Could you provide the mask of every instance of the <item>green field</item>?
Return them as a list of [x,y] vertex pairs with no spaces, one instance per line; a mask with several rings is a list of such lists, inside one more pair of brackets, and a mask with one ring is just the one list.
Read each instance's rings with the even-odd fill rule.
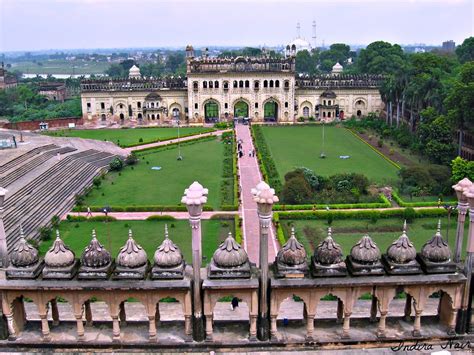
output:
[[[302,166],[312,169],[318,175],[328,176],[340,173],[358,173],[366,175],[369,179],[379,183],[388,183],[397,180],[397,168],[388,162],[345,129],[332,126],[324,126],[325,142],[323,149],[322,142],[323,127],[319,125],[312,126],[276,127],[266,126],[262,127],[266,142],[276,166],[282,182],[286,173]],[[320,154],[324,150],[326,159],[320,158]],[[350,159],[341,159],[340,156],[350,156]]]
[[[152,261],[155,250],[160,245],[164,238],[164,226],[168,223],[169,233],[169,237],[173,242],[179,246],[187,263],[192,263],[191,232],[188,220],[177,220],[175,221],[129,221],[97,222],[86,221],[82,222],[73,222],[65,221],[61,222],[59,229],[62,238],[66,245],[70,247],[75,253],[77,258],[80,257],[84,249],[90,242],[92,229],[96,230],[98,240],[103,244],[106,249],[110,251],[113,257],[116,257],[120,249],[125,243],[128,238],[128,231],[130,227],[133,232],[133,236],[137,243],[142,246],[147,253],[148,259]],[[234,225],[232,220],[227,221],[211,220],[202,220],[202,249],[204,263],[210,261],[214,252],[218,246],[225,238],[230,230],[234,235]],[[42,242],[40,246],[40,252],[43,256],[53,243],[54,239],[48,241]]]
[[[140,128],[118,129],[93,129],[89,130],[71,129],[51,131],[44,134],[52,136],[67,137],[75,137],[99,140],[112,142],[123,147],[131,146],[176,138],[178,135],[178,131],[177,127],[159,127],[155,128]],[[180,136],[191,135],[212,131],[212,129],[201,127],[182,127],[180,130]]]
[[52,60],[28,61],[12,63],[10,70],[17,70],[25,74],[64,74],[71,75],[98,74],[102,74],[110,67],[110,63],[104,62],[94,62],[90,61],[84,62],[80,60],[67,61],[63,59],[50,59]]
[[[348,255],[353,245],[355,245],[367,231],[379,248],[382,254],[386,252],[387,248],[402,234],[403,219],[379,219],[375,224],[369,220],[356,219],[346,219],[344,220],[334,220],[331,225],[333,229],[333,237],[337,243],[341,245],[344,256]],[[289,235],[290,225],[294,225],[297,238],[300,242],[304,244],[307,252],[312,254],[315,248],[327,235],[328,223],[324,220],[280,220],[284,228],[286,239]],[[438,219],[434,218],[419,218],[408,224],[408,229],[407,234],[419,253],[424,243],[430,239],[435,233]],[[449,245],[453,251],[454,247],[456,228],[456,218],[452,216],[449,228]],[[441,218],[442,224],[441,234],[446,241],[447,217]],[[466,225],[466,232],[464,240],[464,251],[466,244],[466,236],[468,227]]]
[[[127,166],[120,172],[112,172],[108,173],[99,188],[94,188],[85,199],[84,206],[102,206],[106,205],[117,206],[170,205],[179,205],[185,189],[195,181],[199,181],[203,186],[209,189],[208,204],[215,209],[219,209],[220,197],[220,185],[222,180],[224,147],[222,142],[217,139],[207,141],[194,143],[181,146],[181,153],[184,159],[180,161],[177,160],[178,150],[176,146],[169,149],[161,149],[155,152],[151,151],[139,155],[139,162],[134,166]],[[161,170],[152,170],[151,167],[161,167]]]

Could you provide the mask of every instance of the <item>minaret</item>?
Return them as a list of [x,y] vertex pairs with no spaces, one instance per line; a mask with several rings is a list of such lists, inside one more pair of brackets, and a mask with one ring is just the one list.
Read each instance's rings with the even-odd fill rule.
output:
[[315,49],[317,48],[317,44],[316,42],[317,38],[316,33],[316,20],[313,20],[312,25],[312,35],[313,45],[313,49]]
[[298,21],[297,25],[296,29],[297,27],[297,38],[301,38],[300,28],[300,24]]

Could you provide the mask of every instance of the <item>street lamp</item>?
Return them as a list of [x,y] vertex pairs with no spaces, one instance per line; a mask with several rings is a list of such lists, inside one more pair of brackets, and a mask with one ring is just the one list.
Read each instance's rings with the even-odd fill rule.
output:
[[181,154],[180,145],[180,124],[179,111],[175,109],[173,111],[173,116],[177,124],[178,130],[178,155],[177,160],[182,160],[183,158]]
[[184,192],[184,194],[180,202],[186,205],[189,215],[189,220],[192,231],[192,253],[193,275],[193,334],[194,340],[199,341],[204,340],[204,327],[202,314],[203,312],[201,294],[201,279],[200,275],[202,259],[201,242],[201,216],[204,204],[207,202],[208,189],[204,187],[195,180]]
[[469,206],[468,200],[464,193],[467,190],[471,187],[472,183],[468,178],[463,178],[465,179],[460,180],[457,184],[452,186],[456,193],[458,201],[457,207],[459,212],[458,215],[458,221],[457,226],[455,246],[454,257],[453,261],[456,263],[459,263],[461,259],[461,255],[463,240],[465,219]]
[[[268,308],[267,290],[268,286],[268,239],[269,229],[271,228],[272,210],[273,204],[279,201],[278,197],[275,194],[275,190],[271,188],[268,184],[262,181],[255,187],[251,191],[254,200],[257,204],[257,211],[259,219],[260,234],[259,255],[259,266],[261,271],[260,276],[260,306],[258,324],[258,336],[260,340],[265,340],[269,339]],[[277,321],[272,319],[272,322]]]
[[9,191],[1,187],[0,188],[0,263],[1,263],[0,267],[4,268],[8,267],[9,263],[9,260],[7,246],[6,235],[4,227],[3,218],[3,207],[5,199],[6,193]]
[[104,223],[106,224],[107,236],[108,249],[111,253],[111,242],[109,230],[108,217],[108,213],[111,212],[111,208],[107,205],[103,207],[102,212],[103,212],[105,216],[105,220]]

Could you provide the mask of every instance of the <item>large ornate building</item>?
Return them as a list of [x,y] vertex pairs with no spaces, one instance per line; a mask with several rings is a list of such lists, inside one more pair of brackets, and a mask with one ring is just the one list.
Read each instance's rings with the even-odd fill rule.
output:
[[117,79],[107,78],[84,80],[81,85],[82,108],[85,121],[117,122],[123,124],[168,124],[175,119],[185,120],[191,124],[199,124],[239,118],[248,118],[255,122],[272,121],[286,123],[292,123],[301,117],[330,122],[337,118],[342,119],[354,116],[362,117],[371,112],[379,113],[384,107],[379,91],[382,77],[369,75],[347,75],[342,73],[342,66],[338,63],[334,66],[331,74],[312,76],[297,75],[295,69],[296,45],[286,49],[284,58],[256,57],[215,58],[209,57],[205,49],[201,57],[195,57],[192,45],[186,48],[187,66],[187,77],[147,78],[141,76],[139,68],[133,66],[130,70],[128,78]]

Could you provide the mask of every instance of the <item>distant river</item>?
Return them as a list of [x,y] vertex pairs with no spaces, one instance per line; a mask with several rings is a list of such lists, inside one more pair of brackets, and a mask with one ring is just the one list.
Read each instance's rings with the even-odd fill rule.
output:
[[[78,78],[82,76],[86,77],[84,78],[88,78],[92,75],[88,74],[82,74],[84,75],[76,74],[75,75],[69,74],[50,74],[53,77],[59,79]],[[24,74],[23,73],[22,78],[28,79],[35,78],[39,76],[43,78],[47,78],[48,74]],[[95,74],[96,77],[104,76],[104,74]]]

